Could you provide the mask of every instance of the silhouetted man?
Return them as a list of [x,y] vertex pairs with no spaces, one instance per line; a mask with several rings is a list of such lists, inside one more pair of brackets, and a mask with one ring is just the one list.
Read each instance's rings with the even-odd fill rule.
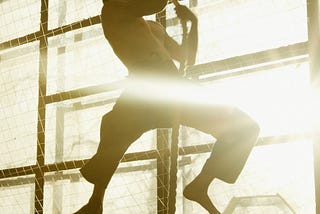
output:
[[[218,178],[226,182],[234,183],[241,171],[258,137],[259,127],[249,116],[238,109],[233,107],[218,105],[208,102],[199,102],[191,100],[179,99],[179,95],[172,92],[178,87],[198,90],[199,86],[189,80],[184,80],[172,60],[182,61],[185,56],[188,65],[193,65],[195,61],[198,41],[197,18],[187,7],[179,5],[175,8],[178,17],[191,23],[191,27],[187,37],[186,46],[186,51],[166,33],[164,28],[156,22],[143,20],[143,16],[157,13],[165,8],[168,0],[111,0],[105,1],[102,10],[102,25],[105,36],[115,53],[127,68],[129,73],[129,78],[133,83],[126,88],[117,101],[112,111],[103,116],[100,129],[100,142],[97,152],[81,170],[83,177],[94,185],[94,190],[88,203],[76,213],[88,213],[93,214],[102,213],[103,201],[105,190],[121,159],[130,145],[144,133],[150,130],[158,128],[173,128],[173,119],[178,113],[180,125],[196,128],[201,131],[212,135],[217,139],[211,155],[207,160],[201,172],[185,189],[183,193],[185,197],[198,203],[210,213],[220,213],[213,204],[207,194],[208,188],[213,179]],[[184,56],[185,51],[189,54]]]

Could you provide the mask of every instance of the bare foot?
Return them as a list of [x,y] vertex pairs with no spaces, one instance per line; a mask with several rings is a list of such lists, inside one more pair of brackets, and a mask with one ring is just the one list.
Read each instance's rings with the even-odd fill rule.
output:
[[79,210],[73,214],[101,214],[103,213],[103,209],[101,204],[98,205],[98,204],[93,205],[92,203],[88,203]]
[[215,207],[211,201],[207,193],[208,187],[207,185],[203,185],[202,183],[195,180],[186,186],[183,192],[184,197],[185,197],[190,200],[193,201],[197,202],[199,204],[211,214],[221,214]]

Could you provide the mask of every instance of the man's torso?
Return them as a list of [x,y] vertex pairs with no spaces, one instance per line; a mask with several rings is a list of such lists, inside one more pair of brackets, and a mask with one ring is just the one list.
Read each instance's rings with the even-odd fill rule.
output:
[[172,72],[176,73],[177,71],[170,55],[166,49],[164,43],[164,32],[154,22],[146,21],[141,17],[136,17],[126,14],[120,13],[123,12],[120,7],[114,7],[113,3],[111,2],[105,5],[102,10],[102,24],[105,36],[113,49],[115,53],[122,62],[128,69],[130,73],[153,73],[164,72],[162,73]]

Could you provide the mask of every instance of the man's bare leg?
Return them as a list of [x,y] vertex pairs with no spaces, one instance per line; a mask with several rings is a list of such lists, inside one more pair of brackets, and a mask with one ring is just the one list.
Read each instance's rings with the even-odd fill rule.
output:
[[[249,155],[257,140],[259,133],[259,125],[246,114],[238,109],[234,109],[230,115],[229,113],[222,108],[216,107],[209,113],[215,112],[212,122],[206,123],[211,124],[212,130],[211,132],[213,136],[216,136],[217,140],[214,146],[210,157],[206,162],[200,173],[184,190],[184,196],[188,199],[197,202],[211,214],[220,214],[220,213],[210,200],[207,192],[209,186],[213,179],[218,178],[228,183],[234,183],[241,172],[246,162]],[[184,123],[189,126],[197,128],[200,130],[206,130],[207,124],[201,122],[200,120],[207,121],[211,116],[204,111],[193,111],[187,109],[184,119]],[[216,115],[226,115],[225,118],[220,119]],[[192,117],[197,119],[192,120]]]
[[103,202],[105,191],[105,187],[97,185],[94,185],[94,189],[92,194],[89,200],[89,202],[78,211],[74,214],[102,214],[103,212]]
[[191,183],[186,186],[183,192],[184,197],[188,199],[198,203],[199,204],[211,214],[221,214],[213,204],[207,193],[208,189],[209,186],[213,179],[205,176],[204,175],[200,173]]

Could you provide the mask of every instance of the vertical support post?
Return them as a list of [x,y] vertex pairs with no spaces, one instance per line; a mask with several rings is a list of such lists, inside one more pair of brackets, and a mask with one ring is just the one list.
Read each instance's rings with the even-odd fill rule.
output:
[[[168,207],[169,187],[169,148],[168,150],[169,145],[168,143],[170,138],[169,137],[169,130],[167,129],[158,129],[157,132],[157,150],[159,154],[157,158],[157,213],[160,214],[167,214],[168,212]],[[166,28],[166,12],[164,9],[163,11],[157,14],[156,15],[156,21],[159,22],[162,26]]]
[[[320,6],[318,0],[307,0],[308,24],[308,40],[309,48],[310,70],[310,80],[312,88],[315,93],[314,99],[320,100],[320,40]],[[314,127],[313,141],[314,149],[314,169],[315,191],[316,214],[320,214],[320,129],[319,124],[320,126],[320,121],[316,121],[317,127]],[[317,120],[320,120],[318,117]]]
[[38,168],[35,173],[35,213],[39,214],[43,214],[44,190],[44,174],[42,168],[45,163],[45,122],[46,106],[45,101],[46,91],[46,87],[47,59],[48,51],[47,47],[48,41],[46,34],[48,29],[48,0],[41,0],[40,32],[42,36],[40,39],[39,49],[40,47],[39,64],[39,78],[38,101],[38,112],[37,135],[37,157],[36,164]]
[[157,129],[157,150],[159,154],[157,158],[157,213],[160,214],[167,214],[168,212],[168,207],[169,185],[169,152],[168,148],[169,130],[167,129]]
[[174,119],[174,123],[173,125],[171,139],[170,160],[170,172],[169,193],[169,214],[174,214],[176,210],[176,193],[178,178],[177,180],[178,166],[178,152],[179,132],[180,128],[179,121],[179,115],[176,115]]
[[[30,194],[31,192],[30,196],[31,194],[30,200],[30,204],[29,213],[33,213],[35,209],[34,208],[34,204],[35,204],[34,200],[35,198],[35,194],[34,187],[30,187]],[[34,180],[33,178],[32,183],[35,182],[35,178]]]
[[[177,180],[178,166],[178,161],[179,153],[178,155],[179,145],[178,147],[179,141],[180,119],[180,113],[177,105],[177,107],[175,114],[174,112],[173,124],[171,140],[170,163],[170,173],[169,206],[169,214],[174,214],[176,210],[176,193],[178,178]],[[181,20],[181,24],[183,33],[182,38],[182,46],[185,51],[185,53],[187,53],[186,47],[185,47],[187,43],[187,25],[186,21]],[[185,54],[184,58],[181,62],[180,60],[180,65],[179,69],[180,73],[185,75],[185,73],[187,54],[186,54]],[[179,4],[178,0],[173,0],[173,4],[177,7]]]
[[[64,107],[58,104],[56,111],[56,129],[55,137],[56,135],[55,148],[55,163],[63,162],[64,150]],[[61,47],[58,47],[56,53],[58,57],[57,64],[57,80],[56,82],[58,91],[64,91],[65,85],[64,77],[66,66],[65,57],[66,47],[65,46]],[[63,197],[63,188],[62,183],[56,182],[52,184],[52,193],[54,200],[52,213],[62,213]],[[58,25],[60,26],[64,25],[66,21],[67,5],[66,0],[59,0],[59,6]],[[54,175],[59,176],[63,174],[63,171],[57,171]],[[65,33],[61,36],[65,37]]]
[[[56,110],[56,140],[55,145],[56,143],[55,156],[55,163],[63,162],[63,158],[64,154],[63,155],[64,147],[64,108],[58,106]],[[54,213],[60,213],[62,212],[63,196],[63,186],[58,182],[54,182],[52,186],[52,193],[54,200],[52,211]],[[63,174],[63,171],[58,171],[54,173],[58,178],[58,176]]]

